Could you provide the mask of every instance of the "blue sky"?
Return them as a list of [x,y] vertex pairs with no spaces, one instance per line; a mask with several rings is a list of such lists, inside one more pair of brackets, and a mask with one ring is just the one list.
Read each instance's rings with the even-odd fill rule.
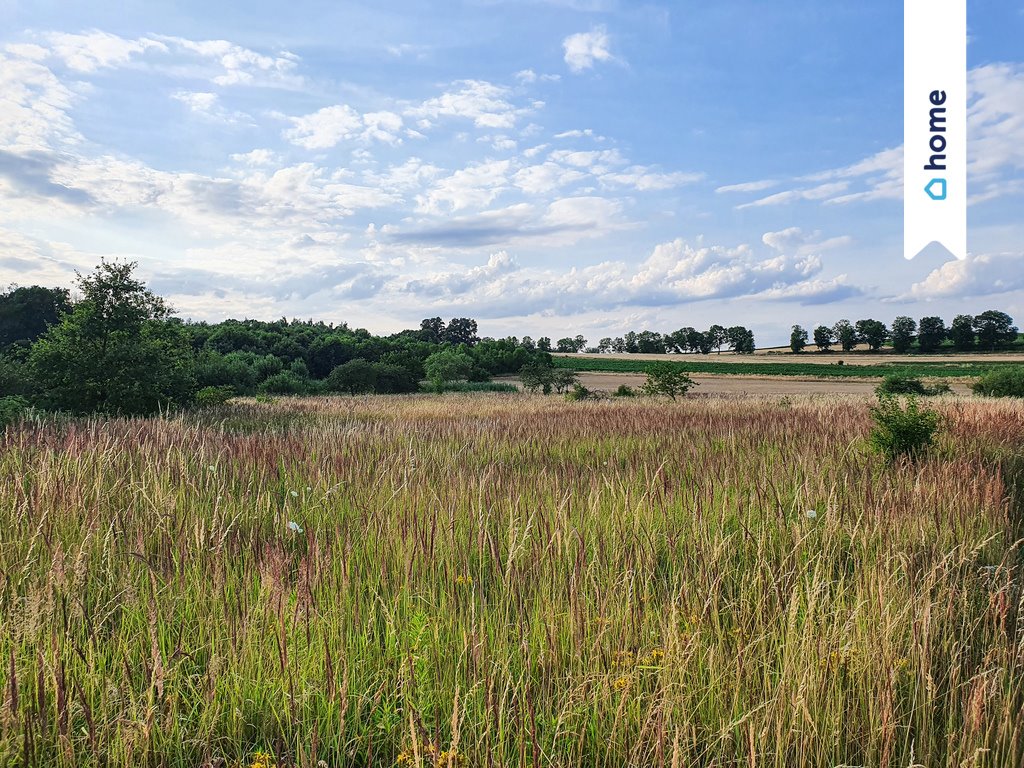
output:
[[210,2],[0,2],[0,283],[66,285],[104,257],[138,260],[142,275],[184,315],[198,319],[311,317],[389,332],[438,314],[476,316],[485,335],[617,335],[625,331],[743,323],[755,329],[761,344],[784,342],[790,326],[869,317],[945,315],[1001,308],[1024,321],[1024,11],[1018,1],[972,0],[970,12],[970,254],[968,260],[902,259],[902,5],[892,0],[824,3],[814,0],[629,3],[612,0],[482,0],[370,3],[336,2],[248,3],[244,12]]

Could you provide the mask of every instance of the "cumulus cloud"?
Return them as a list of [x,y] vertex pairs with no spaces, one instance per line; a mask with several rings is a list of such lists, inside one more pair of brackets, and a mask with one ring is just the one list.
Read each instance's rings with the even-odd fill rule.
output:
[[512,129],[520,117],[539,107],[539,102],[527,107],[517,107],[510,101],[512,93],[509,88],[484,81],[474,80],[464,80],[454,83],[455,88],[407,109],[405,115],[420,121],[420,128],[429,129],[440,118],[458,118],[472,121],[476,127],[490,129]]
[[610,50],[610,38],[604,25],[595,27],[589,31],[574,34],[567,37],[563,40],[564,59],[570,70],[574,73],[580,73],[593,67],[596,62],[608,62],[616,60]]
[[426,193],[417,197],[418,208],[421,212],[432,213],[440,213],[446,211],[457,211],[472,207],[479,208],[490,204],[504,191],[508,188],[508,173],[511,166],[511,160],[494,160],[473,164],[437,181]]
[[362,115],[348,105],[332,105],[303,116],[288,118],[294,126],[285,130],[282,135],[287,140],[296,145],[310,150],[329,149],[346,140],[358,140],[366,143],[378,141],[390,144],[399,144],[403,140],[398,136],[403,127],[402,117],[392,112],[378,111]]
[[168,49],[165,43],[149,38],[128,39],[96,30],[81,34],[49,33],[44,38],[49,44],[49,54],[62,60],[66,66],[77,72],[90,73],[102,68],[109,68],[127,65],[138,55],[151,50],[166,53]]
[[994,254],[970,255],[965,259],[948,261],[932,272],[922,281],[911,286],[911,295],[916,298],[985,296],[1013,291],[1024,290],[1024,252]]

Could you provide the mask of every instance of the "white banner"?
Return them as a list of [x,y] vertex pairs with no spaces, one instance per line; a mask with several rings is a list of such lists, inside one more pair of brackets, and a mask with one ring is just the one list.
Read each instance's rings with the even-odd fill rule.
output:
[[904,256],[910,260],[932,243],[938,242],[957,258],[964,259],[967,254],[967,58],[967,0],[905,0],[904,99]]

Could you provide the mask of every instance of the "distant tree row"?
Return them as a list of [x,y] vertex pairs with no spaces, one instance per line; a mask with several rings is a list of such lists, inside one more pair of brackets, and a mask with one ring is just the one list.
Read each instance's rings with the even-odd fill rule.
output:
[[589,347],[583,335],[559,340],[556,352],[586,352],[595,354],[622,353],[659,354],[679,354],[690,353],[709,354],[713,351],[720,352],[725,348],[739,354],[752,354],[756,349],[753,332],[742,326],[725,327],[720,325],[714,325],[705,331],[699,331],[691,327],[685,327],[673,332],[664,334],[647,330],[640,332],[631,331],[620,337],[606,337],[601,339],[596,346]]
[[890,327],[875,319],[858,320],[855,324],[843,318],[832,326],[820,325],[813,329],[813,337],[800,325],[793,325],[790,340],[790,350],[796,353],[803,352],[811,339],[819,352],[829,352],[834,345],[847,353],[860,344],[866,344],[871,352],[878,352],[887,342],[896,353],[922,352],[931,353],[947,347],[957,351],[992,351],[1018,344],[1019,332],[1008,313],[996,310],[988,310],[975,316],[963,314],[956,316],[948,327],[942,318],[935,316],[924,317],[917,321],[907,316],[897,316]]

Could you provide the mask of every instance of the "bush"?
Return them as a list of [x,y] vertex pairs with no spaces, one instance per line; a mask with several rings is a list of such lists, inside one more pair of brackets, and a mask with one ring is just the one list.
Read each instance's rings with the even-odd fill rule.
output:
[[1013,366],[990,371],[977,380],[971,387],[975,394],[991,397],[1024,397],[1024,366]]
[[876,388],[876,393],[880,395],[926,395],[930,393],[921,380],[915,377],[898,374],[889,374]]
[[520,391],[514,384],[507,382],[475,382],[463,381],[461,382],[449,382],[443,383],[439,386],[433,383],[421,385],[421,391],[433,393],[453,392],[460,393],[490,392],[511,393]]
[[579,383],[574,383],[571,390],[565,394],[565,399],[568,401],[581,401],[593,399],[597,399],[597,394]]
[[636,397],[636,391],[627,385],[621,384],[613,393],[612,397]]
[[284,395],[292,395],[305,394],[307,387],[305,382],[290,372],[280,372],[269,377],[259,386],[259,390],[264,393]]
[[27,401],[19,396],[6,396],[0,398],[0,429],[19,421],[26,413],[28,406]]
[[204,387],[197,392],[195,396],[195,404],[202,408],[222,406],[235,395],[235,391],[233,387],[229,385],[222,386],[210,386]]
[[907,397],[906,407],[902,407],[900,400],[890,395],[880,395],[878,405],[870,410],[875,424],[869,437],[872,448],[891,461],[903,456],[915,458],[932,444],[939,425],[940,417],[935,411],[921,408],[915,396],[911,395]]

